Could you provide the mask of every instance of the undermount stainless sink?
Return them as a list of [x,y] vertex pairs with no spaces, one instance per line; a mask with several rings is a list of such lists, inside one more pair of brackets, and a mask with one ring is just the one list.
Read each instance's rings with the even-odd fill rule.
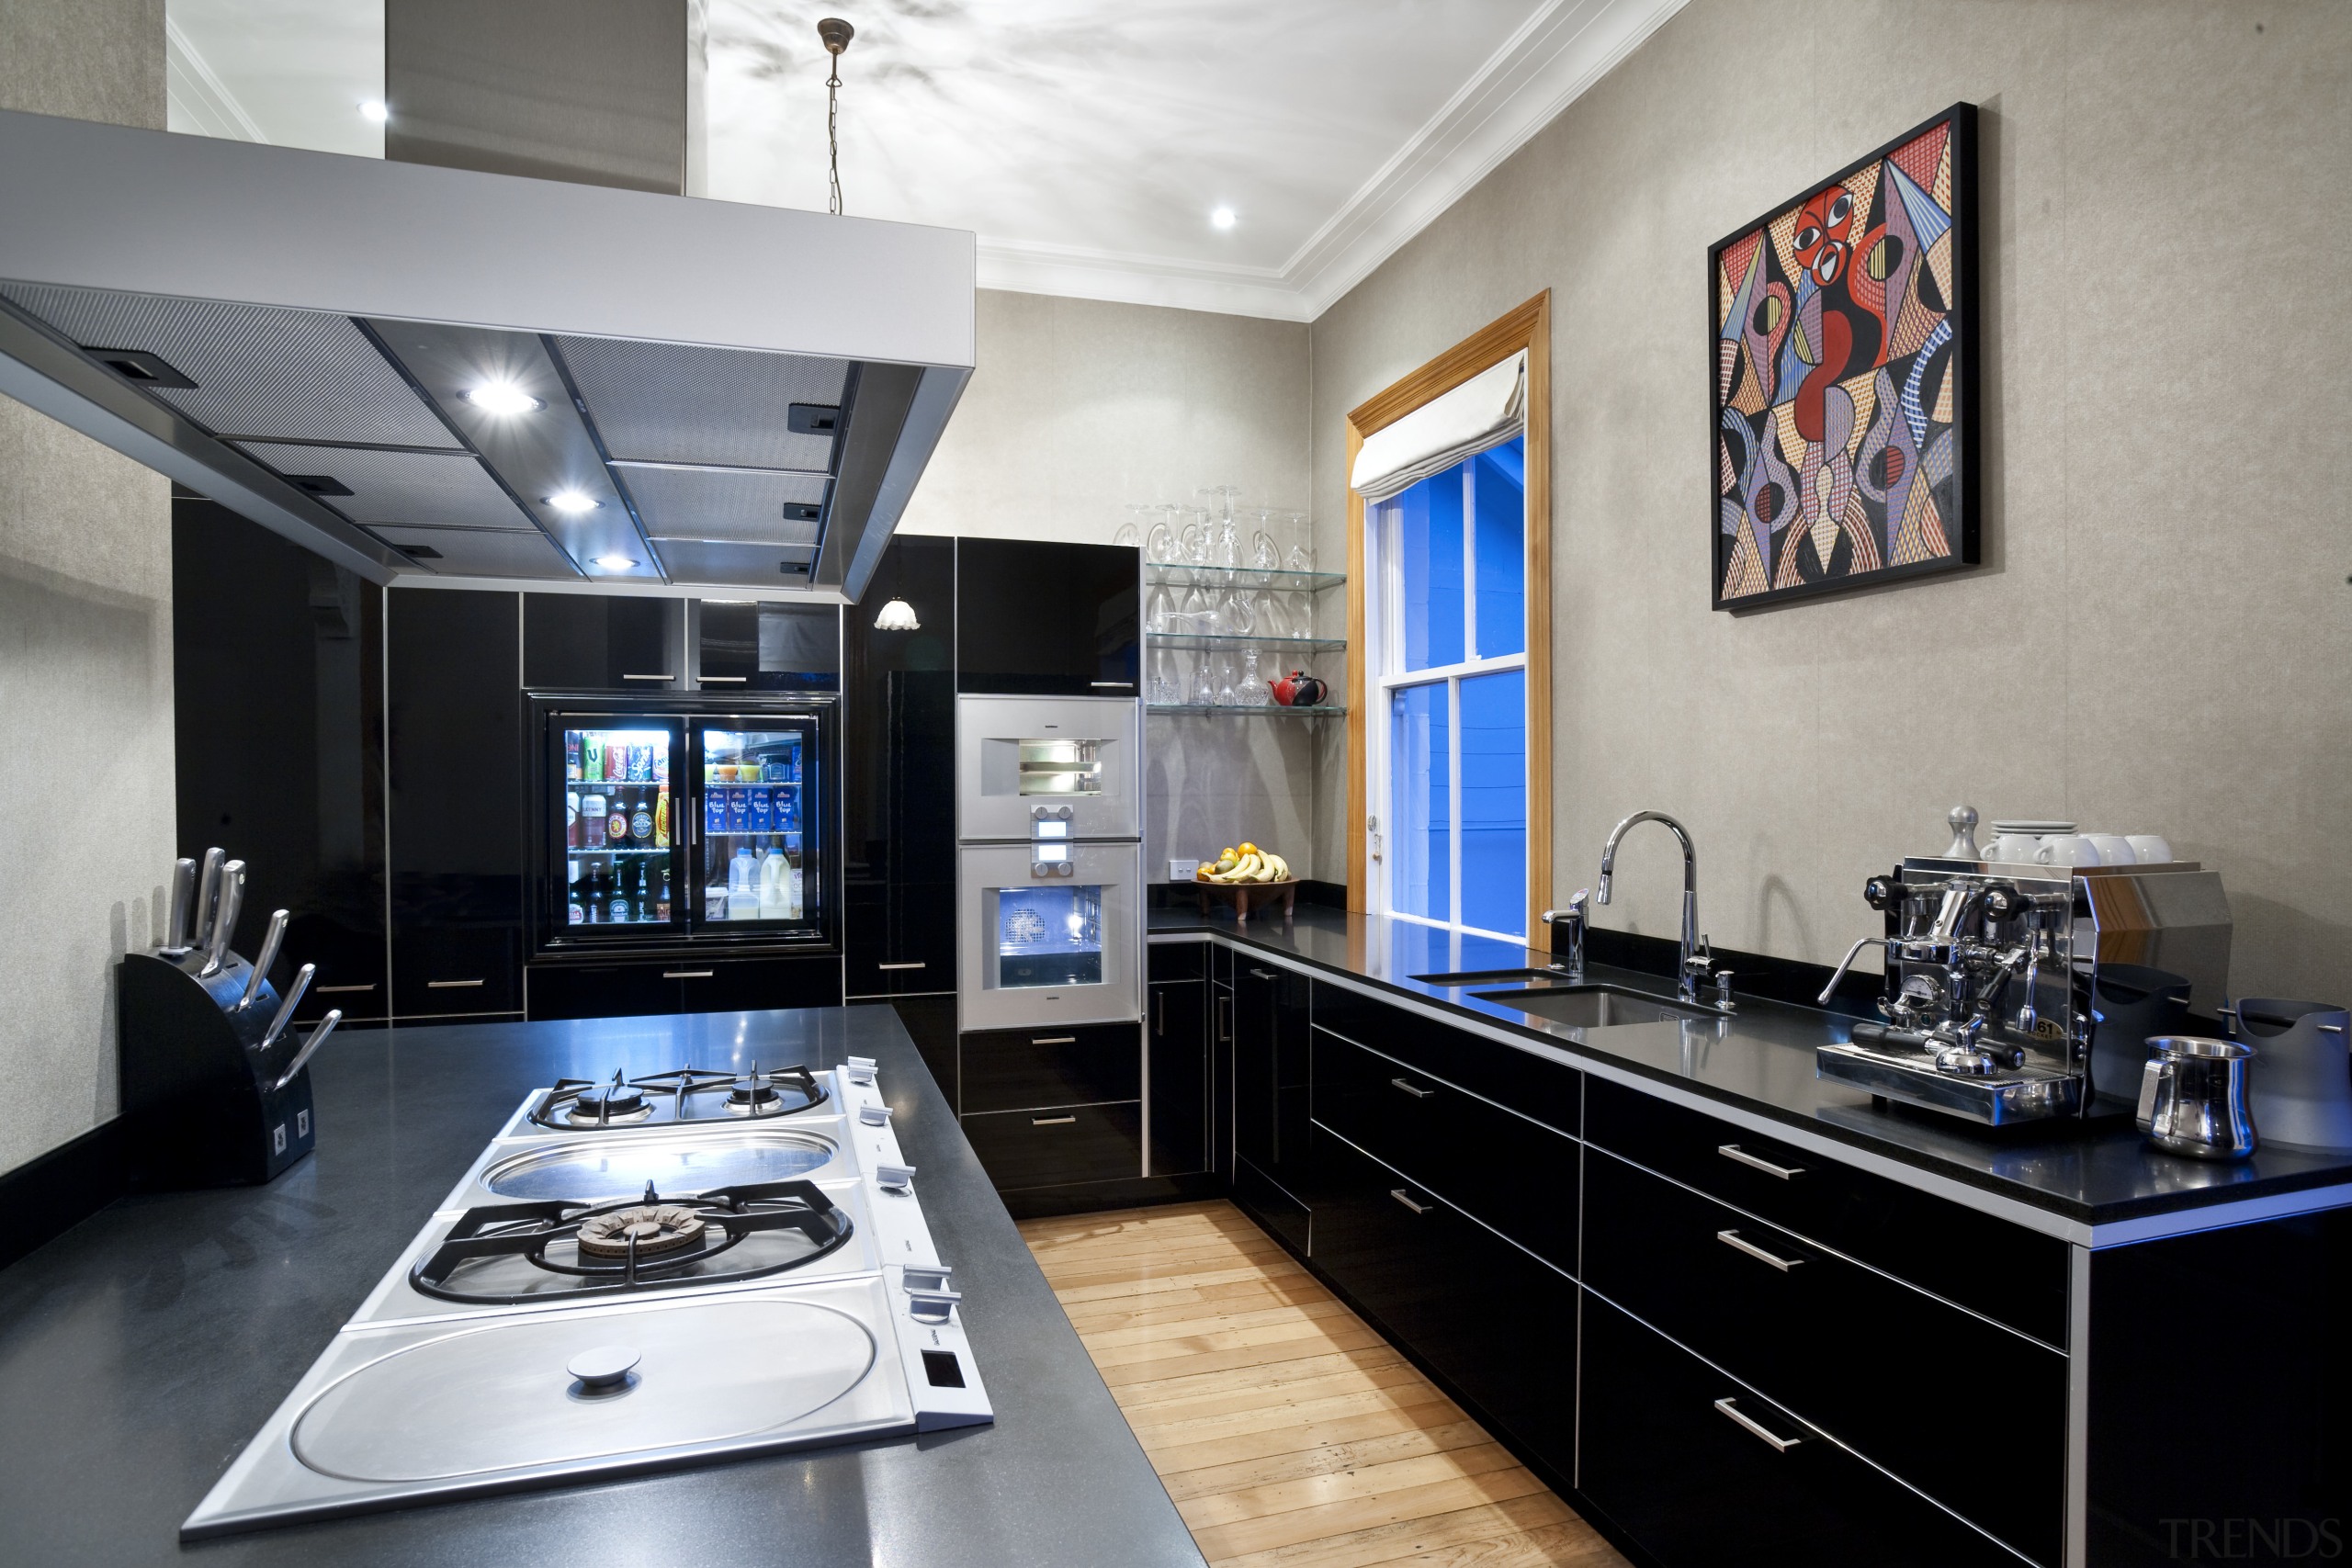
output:
[[1418,975],[1410,977],[1420,983],[1445,986],[1462,986],[1515,981],[1563,981],[1566,977],[1564,971],[1538,968],[1508,968],[1488,970]]
[[1684,1018],[1712,1016],[1709,1009],[1682,1006],[1644,994],[1608,986],[1582,985],[1480,991],[1472,993],[1480,998],[1574,1027],[1589,1029],[1670,1021]]

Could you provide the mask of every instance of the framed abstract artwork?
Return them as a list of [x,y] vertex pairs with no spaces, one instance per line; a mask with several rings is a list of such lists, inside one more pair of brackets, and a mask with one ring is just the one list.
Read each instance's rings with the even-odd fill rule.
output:
[[1710,247],[1709,277],[1713,489],[1713,606],[1734,611],[1962,569],[1979,563],[1975,107],[1958,103]]

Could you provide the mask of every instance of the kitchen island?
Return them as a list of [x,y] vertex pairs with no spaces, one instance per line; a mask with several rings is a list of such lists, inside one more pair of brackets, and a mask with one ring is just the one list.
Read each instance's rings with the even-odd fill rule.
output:
[[[1203,1560],[890,1008],[867,1007],[356,1031],[330,1043],[314,1064],[319,1152],[266,1187],[135,1196],[119,1201],[0,1274],[0,1561],[45,1564],[673,1564],[1139,1565],[1197,1568]],[[675,1068],[833,1067],[852,1055],[873,1057],[941,1255],[955,1264],[966,1325],[997,1416],[992,1426],[755,1459],[622,1481],[405,1509],[180,1545],[175,1531],[526,1094],[563,1077],[631,1077]]]

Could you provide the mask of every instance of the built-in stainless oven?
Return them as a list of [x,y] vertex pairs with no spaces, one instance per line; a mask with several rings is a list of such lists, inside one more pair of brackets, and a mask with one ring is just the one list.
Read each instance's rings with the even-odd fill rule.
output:
[[1033,837],[1038,807],[1068,808],[1056,818],[1070,840],[1139,839],[1141,819],[1140,707],[1133,699],[963,695],[957,700],[957,835],[960,841],[1027,840]]
[[1141,1016],[1144,887],[1139,846],[1134,843],[1087,843],[1054,837],[1016,844],[964,846],[959,869],[959,1027],[967,1031],[1050,1024],[1133,1021]]

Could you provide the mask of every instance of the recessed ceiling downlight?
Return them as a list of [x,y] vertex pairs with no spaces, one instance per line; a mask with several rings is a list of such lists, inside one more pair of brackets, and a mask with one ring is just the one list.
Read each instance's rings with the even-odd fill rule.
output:
[[463,394],[467,401],[486,412],[497,415],[509,415],[536,411],[545,407],[544,401],[510,382],[492,382],[469,389]]
[[578,515],[599,508],[602,503],[599,500],[577,489],[565,489],[542,498],[546,504],[558,513],[567,515]]
[[590,564],[600,570],[611,571],[622,571],[636,568],[639,563],[634,558],[616,554],[607,554],[593,558]]
[[1213,209],[1210,215],[1212,226],[1219,230],[1229,230],[1235,227],[1238,218],[1231,207],[1221,206]]

